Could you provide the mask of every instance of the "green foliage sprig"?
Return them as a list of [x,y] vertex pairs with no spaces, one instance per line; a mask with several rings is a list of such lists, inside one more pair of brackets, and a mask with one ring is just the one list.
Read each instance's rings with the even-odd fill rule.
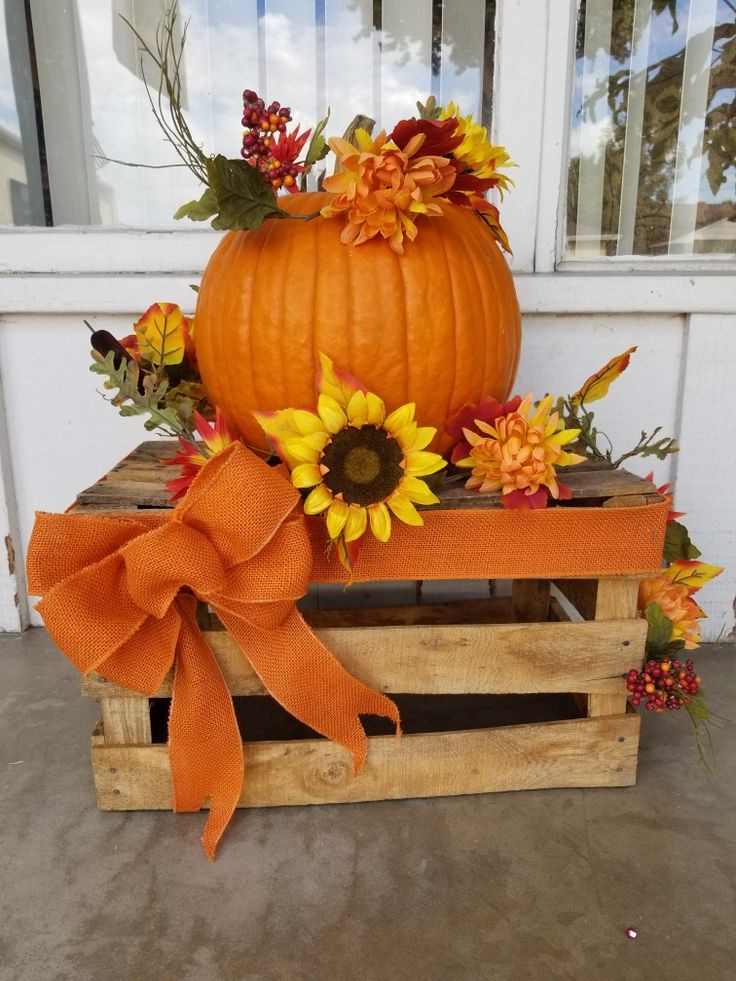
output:
[[120,359],[114,350],[103,355],[93,349],[90,371],[105,377],[104,388],[114,393],[108,400],[123,417],[148,416],[144,423],[146,431],[157,431],[166,436],[183,436],[192,439],[194,426],[194,413],[202,397],[199,386],[195,383],[183,381],[173,386],[163,370],[145,372],[135,360]]
[[[612,442],[606,433],[595,426],[595,413],[585,406],[584,402],[578,402],[569,397],[560,400],[559,409],[567,428],[579,428],[578,446],[580,452],[593,461],[610,464],[614,468],[620,467],[625,461],[637,457],[645,458],[652,457],[662,460],[680,451],[675,437],[661,436],[662,427],[658,426],[649,433],[642,430],[639,438],[634,447],[616,456]],[[601,445],[604,440],[606,445]]]

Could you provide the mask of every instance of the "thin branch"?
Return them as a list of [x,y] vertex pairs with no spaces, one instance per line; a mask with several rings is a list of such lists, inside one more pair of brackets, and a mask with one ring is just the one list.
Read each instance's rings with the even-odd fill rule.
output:
[[155,169],[188,168],[188,164],[184,163],[179,163],[155,165],[131,162],[109,157],[99,154],[91,154],[93,158],[120,165],[134,168]]

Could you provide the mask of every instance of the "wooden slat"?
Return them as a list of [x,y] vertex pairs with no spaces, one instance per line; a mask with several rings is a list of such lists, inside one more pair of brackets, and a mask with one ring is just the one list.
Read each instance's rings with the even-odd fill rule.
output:
[[[541,788],[627,786],[635,784],[640,720],[636,713],[618,717],[567,721],[456,732],[371,737],[367,763],[359,775],[353,777],[352,762],[346,750],[325,740],[250,743],[246,747],[246,775],[240,807],[341,803],[482,793]],[[92,745],[92,758],[99,809],[105,810],[150,810],[171,808],[171,777],[167,746],[120,747]]]
[[112,697],[110,691],[101,698],[101,708],[104,738],[107,745],[148,745],[152,743],[149,703],[147,698],[134,693],[135,697],[131,697],[131,693],[122,688],[123,695]]
[[[619,618],[632,619],[637,617],[637,607],[639,580],[634,578],[598,580],[595,611],[595,621],[603,622],[618,620]],[[609,693],[600,693],[591,688],[588,699],[588,716],[592,718],[626,712],[627,697],[624,679],[620,677],[617,681],[617,691]],[[636,665],[643,659],[643,647],[633,651],[628,667]],[[646,638],[646,624],[644,620],[639,620],[642,626]]]
[[[166,508],[171,506],[165,485],[175,471],[169,469],[162,461],[173,456],[176,450],[176,442],[169,440],[157,440],[143,443],[99,481],[79,495],[76,506],[83,507],[120,509],[142,507]],[[579,503],[587,502],[598,504],[607,499],[634,495],[651,497],[652,484],[621,469],[601,468],[583,464],[578,467],[563,471],[565,483],[572,489],[573,500]],[[467,491],[460,482],[442,489],[440,507],[465,508],[500,508],[500,496],[496,494],[480,495],[473,491]]]
[[[435,694],[584,692],[617,693],[622,673],[642,656],[647,624],[640,620],[621,620],[604,623],[484,624],[430,625],[351,628],[340,627],[319,629],[315,632],[349,672],[372,687],[385,692]],[[228,634],[222,631],[203,632],[217,659],[230,691],[237,696],[266,694],[260,680]],[[126,691],[103,681],[96,675],[87,675],[82,688],[87,697],[125,697]],[[172,682],[167,678],[157,696],[170,696]]]

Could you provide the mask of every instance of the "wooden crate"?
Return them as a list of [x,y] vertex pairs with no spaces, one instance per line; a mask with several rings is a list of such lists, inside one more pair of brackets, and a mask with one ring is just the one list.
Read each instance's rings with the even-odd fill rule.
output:
[[[342,587],[319,588],[304,604],[305,619],[348,671],[376,689],[397,695],[406,731],[399,741],[374,725],[366,766],[355,778],[349,753],[292,721],[267,697],[255,672],[210,612],[200,609],[202,632],[217,657],[240,717],[245,718],[246,776],[240,807],[350,802],[557,787],[627,786],[635,783],[640,719],[627,708],[623,673],[643,660],[646,624],[637,614],[637,576],[591,580],[518,580],[505,584],[489,583],[486,598],[446,603],[422,603],[421,584],[416,584],[411,605],[333,608]],[[102,718],[92,738],[92,761],[99,808],[107,810],[163,809],[171,807],[170,767],[165,738],[166,699],[171,695],[169,678],[151,700],[92,675],[83,680],[83,694],[100,702]],[[171,442],[147,442],[78,498],[74,511],[124,511],[168,507],[161,456],[172,453]],[[573,489],[573,505],[624,507],[659,501],[650,484],[626,472],[590,468],[571,470],[565,480]],[[468,494],[456,487],[444,495],[442,507],[499,507],[498,499]]]

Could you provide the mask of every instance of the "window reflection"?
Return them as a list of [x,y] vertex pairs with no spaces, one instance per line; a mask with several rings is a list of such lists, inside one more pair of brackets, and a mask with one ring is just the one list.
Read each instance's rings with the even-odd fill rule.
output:
[[568,194],[568,251],[574,256],[736,253],[736,3],[726,0],[583,0],[579,16]]

